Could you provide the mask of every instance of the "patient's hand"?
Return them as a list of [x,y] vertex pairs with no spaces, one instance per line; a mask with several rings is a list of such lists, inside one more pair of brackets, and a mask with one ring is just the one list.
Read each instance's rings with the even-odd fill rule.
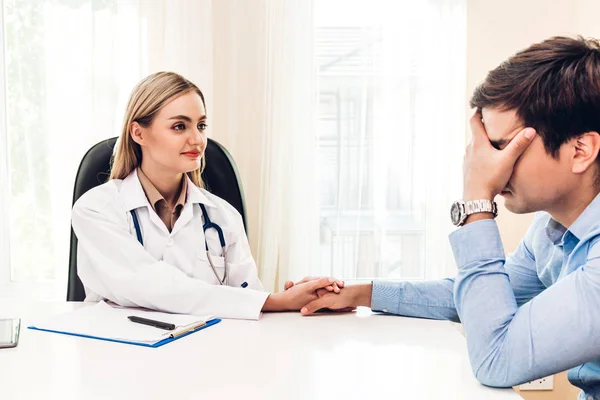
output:
[[361,284],[359,285],[350,285],[338,294],[331,292],[326,293],[322,296],[313,300],[300,309],[303,315],[309,315],[319,310],[326,309],[336,311],[349,311],[354,309],[359,306],[371,307],[372,284]]

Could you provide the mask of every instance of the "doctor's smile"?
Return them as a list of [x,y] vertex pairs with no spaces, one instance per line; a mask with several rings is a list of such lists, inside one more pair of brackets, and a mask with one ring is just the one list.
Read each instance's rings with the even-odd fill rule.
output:
[[181,153],[183,155],[190,158],[199,158],[202,154],[201,152],[197,150],[192,150],[194,151],[189,151]]

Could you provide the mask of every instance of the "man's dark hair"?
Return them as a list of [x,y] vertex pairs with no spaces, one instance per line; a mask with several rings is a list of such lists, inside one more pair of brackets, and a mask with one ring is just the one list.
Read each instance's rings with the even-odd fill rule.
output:
[[600,42],[596,39],[553,37],[517,53],[488,74],[483,83],[476,88],[470,102],[471,107],[480,109],[486,107],[504,110],[516,110],[517,115],[527,127],[534,127],[543,140],[547,152],[556,158],[560,146],[569,140],[584,133],[594,131],[600,133]]

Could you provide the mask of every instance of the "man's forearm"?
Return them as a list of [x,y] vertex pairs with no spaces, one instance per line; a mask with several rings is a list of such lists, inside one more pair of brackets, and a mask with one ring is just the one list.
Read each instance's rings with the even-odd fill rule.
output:
[[352,290],[354,298],[353,306],[356,307],[362,306],[371,308],[372,288],[372,282],[367,284],[358,284],[349,286],[343,290]]
[[453,289],[454,283],[453,278],[433,281],[397,282],[384,280],[378,281],[374,281],[371,292],[371,310],[406,316],[433,319],[437,319],[457,321],[459,320],[454,302],[453,293]]

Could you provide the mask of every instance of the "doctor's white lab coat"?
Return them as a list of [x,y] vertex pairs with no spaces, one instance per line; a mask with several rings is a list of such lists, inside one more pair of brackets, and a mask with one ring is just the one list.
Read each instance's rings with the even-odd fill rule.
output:
[[[240,214],[226,201],[194,185],[186,175],[188,192],[185,204],[171,232],[167,228],[148,202],[135,170],[123,180],[112,180],[88,191],[75,203],[72,213],[72,225],[78,240],[78,273],[86,292],[86,301],[110,300],[124,306],[138,306],[167,312],[214,316],[222,318],[257,319],[268,294],[263,290],[249,246]],[[206,253],[202,214],[199,204],[205,204],[210,220],[222,228],[226,242],[229,279],[229,286],[220,286],[210,266]],[[223,255],[216,230],[208,229],[206,235],[211,258],[221,278],[224,271]],[[143,246],[138,242],[130,210],[136,210],[143,238]],[[240,286],[245,282],[249,283],[245,289]]]

